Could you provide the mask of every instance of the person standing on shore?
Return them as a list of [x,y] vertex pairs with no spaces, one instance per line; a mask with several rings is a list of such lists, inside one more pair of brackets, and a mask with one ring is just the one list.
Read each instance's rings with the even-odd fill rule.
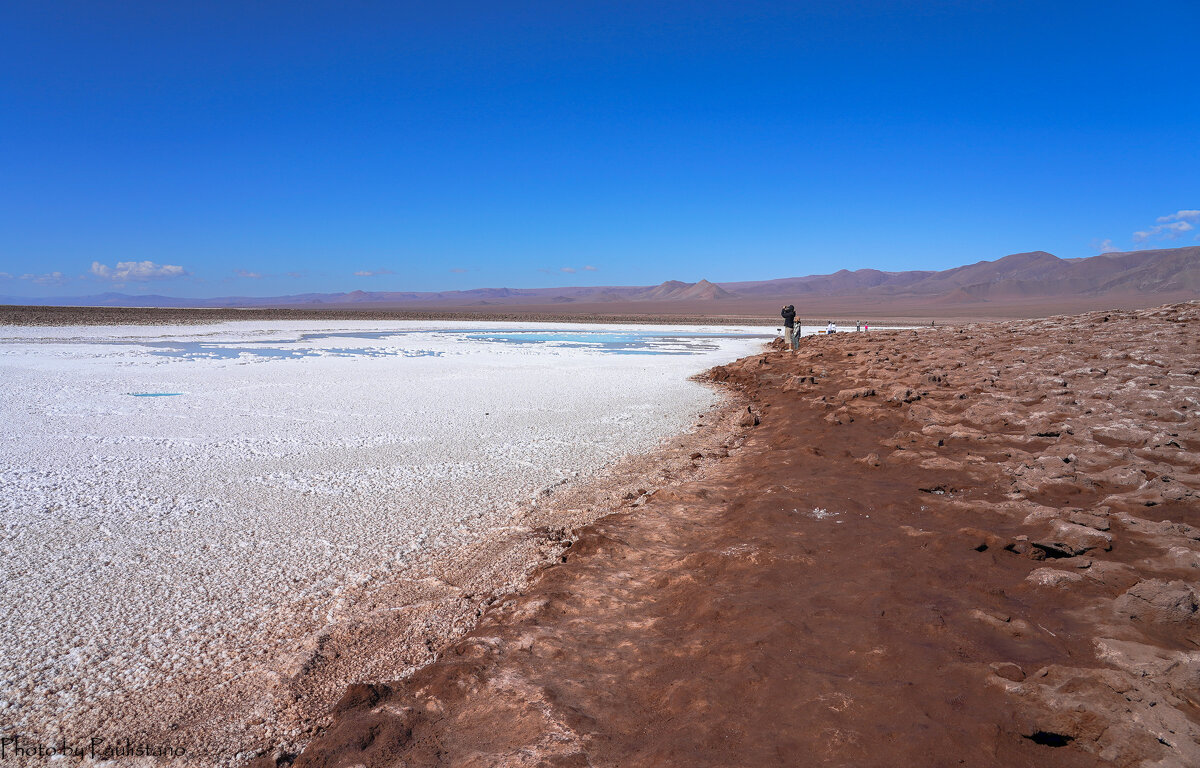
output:
[[792,348],[794,347],[793,337],[795,333],[795,322],[796,312],[794,306],[790,304],[782,308],[781,315],[784,321],[784,338],[785,346]]

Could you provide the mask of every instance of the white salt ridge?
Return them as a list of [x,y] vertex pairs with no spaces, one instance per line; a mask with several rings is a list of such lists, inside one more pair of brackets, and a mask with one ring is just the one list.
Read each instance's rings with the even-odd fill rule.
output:
[[[462,546],[485,530],[507,525],[512,512],[566,481],[588,477],[627,453],[642,452],[689,425],[717,396],[687,376],[756,351],[761,339],[723,339],[713,349],[686,356],[613,355],[595,349],[472,341],[450,332],[462,323],[269,323],[173,327],[0,328],[0,546],[0,607],[9,618],[0,634],[0,708],[13,729],[37,725],[45,737],[73,711],[103,707],[107,692],[149,689],[174,675],[208,670],[233,677],[261,659],[262,646],[285,648],[296,632],[352,609],[340,597],[345,588],[385,577],[423,549]],[[166,358],[146,343],[240,343],[321,353],[294,357]],[[389,331],[418,331],[382,339],[324,338],[292,343],[304,333]],[[529,324],[486,323],[470,330],[532,328]],[[179,392],[177,397],[130,397],[130,393]],[[344,348],[370,349],[366,355],[333,354]],[[543,326],[577,332],[605,327]],[[706,329],[756,333],[763,329]]]

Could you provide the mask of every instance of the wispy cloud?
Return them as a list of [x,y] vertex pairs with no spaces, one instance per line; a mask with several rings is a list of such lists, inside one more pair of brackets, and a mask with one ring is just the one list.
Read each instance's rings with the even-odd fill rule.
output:
[[154,280],[169,279],[184,276],[189,274],[182,266],[174,265],[160,265],[148,260],[139,262],[131,261],[116,263],[115,267],[110,267],[95,261],[91,265],[90,273],[99,278],[121,283],[130,282],[144,282]]
[[395,274],[394,270],[386,269],[379,269],[377,270],[361,270],[354,272],[354,275],[360,277],[374,277],[378,276],[391,275]]
[[591,265],[585,265],[583,268],[584,271],[596,271],[599,269],[595,266]]
[[1143,243],[1152,239],[1169,240],[1177,239],[1180,235],[1195,230],[1195,222],[1200,222],[1200,210],[1192,210],[1184,209],[1172,214],[1158,217],[1155,225],[1133,233],[1134,242]]
[[252,279],[260,279],[265,276],[261,273],[240,269],[233,270],[238,277]]
[[19,279],[31,281],[39,285],[63,285],[68,282],[68,278],[61,271],[55,271],[50,273],[38,274],[28,273],[21,275]]
[[294,278],[301,278],[306,276],[306,273],[293,271],[285,273],[287,277]]
[[468,272],[468,270],[464,268],[455,267],[450,269],[449,272],[456,274],[464,274]]
[[0,272],[0,279],[12,279],[13,275],[9,273],[5,272]]
[[1200,210],[1181,210],[1176,213],[1161,217],[1156,220],[1157,223],[1162,224],[1175,221],[1190,220],[1200,220]]
[[561,267],[559,271],[566,273],[576,273],[577,271],[574,267]]
[[1101,254],[1119,251],[1119,248],[1115,246],[1111,239],[1106,239],[1102,240],[1092,240],[1092,246],[1097,252]]

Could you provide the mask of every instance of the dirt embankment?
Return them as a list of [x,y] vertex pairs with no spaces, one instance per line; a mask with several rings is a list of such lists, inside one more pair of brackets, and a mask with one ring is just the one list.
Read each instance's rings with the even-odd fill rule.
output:
[[[746,431],[737,425],[744,402],[735,396],[726,397],[699,413],[688,432],[666,440],[649,453],[624,457],[593,477],[548,485],[524,500],[513,499],[509,517],[476,528],[469,543],[423,548],[407,554],[405,566],[383,577],[339,584],[333,597],[313,614],[316,623],[281,627],[285,642],[261,647],[261,657],[232,674],[214,675],[209,670],[181,671],[162,680],[152,691],[116,691],[100,706],[60,713],[52,725],[70,741],[84,743],[96,736],[117,743],[160,745],[184,751],[172,766],[241,766],[262,754],[295,755],[312,736],[330,725],[330,712],[352,682],[398,679],[431,662],[475,626],[479,616],[505,594],[523,591],[543,566],[559,561],[572,548],[572,532],[616,511],[642,507],[659,490],[702,477],[741,443]],[[378,564],[364,560],[363,573]],[[281,615],[295,615],[287,605]],[[319,628],[305,635],[308,625]]]
[[404,682],[351,686],[335,709],[333,722],[294,763],[299,766],[965,765],[980,766],[1200,765],[1200,618],[1196,588],[1200,578],[1199,303],[1152,310],[1087,314],[1036,321],[811,338],[796,356],[779,349],[713,370],[711,376],[748,396],[747,440],[697,481],[662,489],[639,508],[600,519],[526,589],[488,606],[477,627]]

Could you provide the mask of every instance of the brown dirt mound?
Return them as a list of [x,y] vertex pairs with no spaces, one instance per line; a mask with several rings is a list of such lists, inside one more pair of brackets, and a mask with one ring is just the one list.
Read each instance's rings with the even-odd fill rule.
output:
[[599,520],[525,591],[494,603],[475,629],[408,680],[348,689],[329,727],[296,760],[297,766],[970,765],[975,766],[1200,765],[1199,644],[1200,504],[1200,382],[1196,348],[1200,303],[1146,311],[1092,314],[1041,321],[808,338],[797,356],[779,349],[712,370],[712,379],[742,391],[750,401],[749,438],[703,479],[657,492],[642,507]]

